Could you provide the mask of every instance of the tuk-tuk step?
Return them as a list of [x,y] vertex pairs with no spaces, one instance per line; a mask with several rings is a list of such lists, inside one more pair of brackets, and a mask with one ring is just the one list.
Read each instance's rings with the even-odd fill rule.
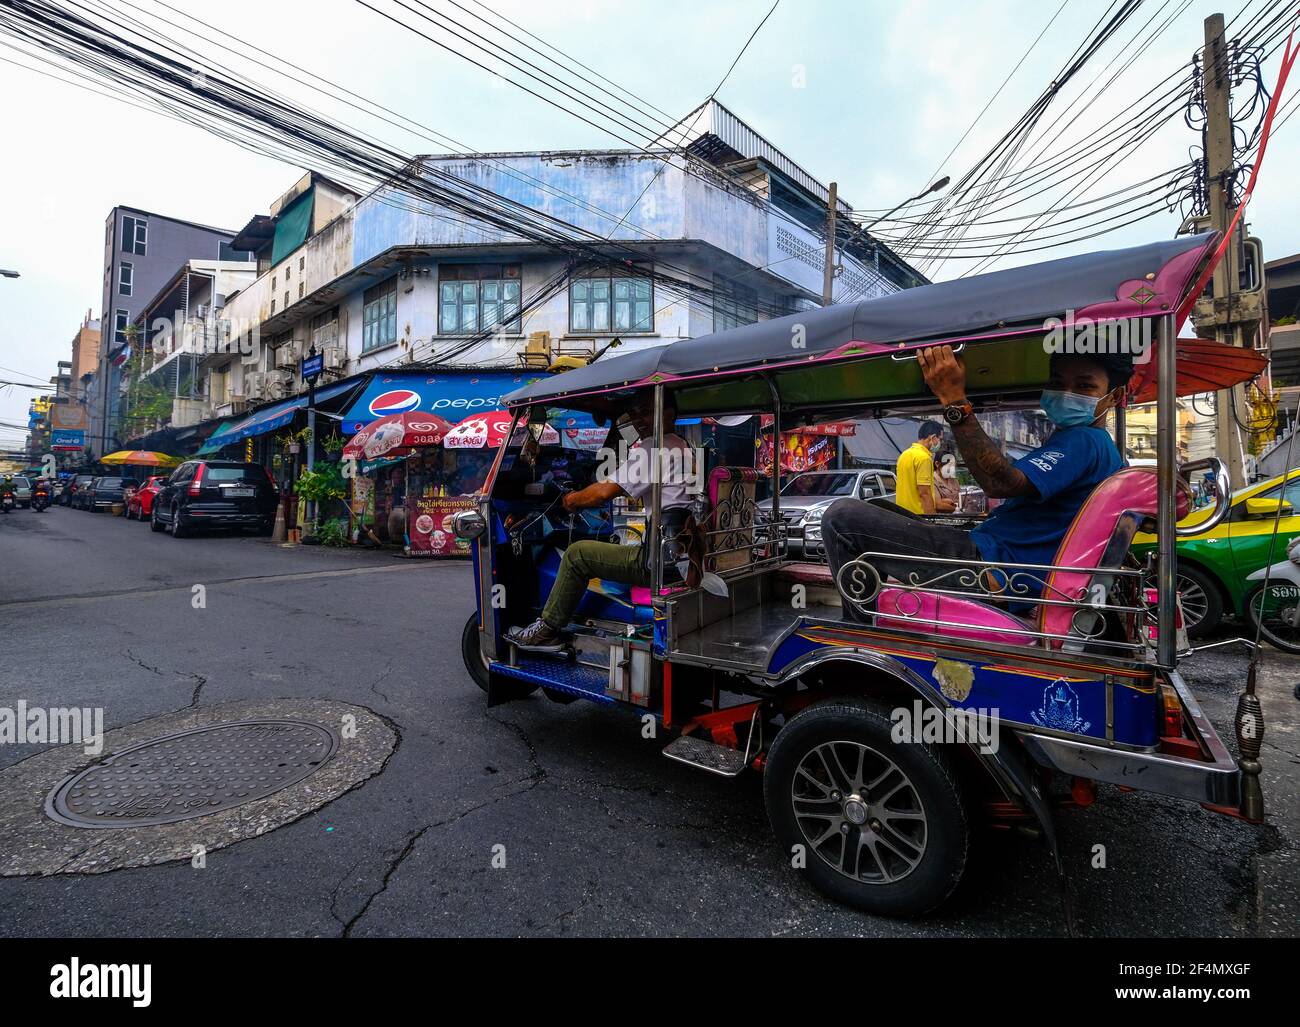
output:
[[731,778],[739,776],[750,763],[747,754],[741,750],[725,747],[695,735],[681,735],[662,750],[662,754],[668,758],[720,776]]

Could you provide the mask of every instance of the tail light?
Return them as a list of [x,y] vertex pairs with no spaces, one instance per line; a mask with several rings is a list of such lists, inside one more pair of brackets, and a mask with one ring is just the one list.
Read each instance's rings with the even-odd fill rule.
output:
[[188,494],[191,496],[199,496],[201,492],[201,486],[206,467],[206,463],[200,463],[197,468],[195,475],[188,487]]
[[1162,702],[1161,737],[1178,738],[1183,737],[1183,707],[1175,689],[1163,682],[1160,686],[1160,693]]
[[278,487],[272,474],[270,469],[266,467],[263,468],[269,484],[273,491],[278,491]]

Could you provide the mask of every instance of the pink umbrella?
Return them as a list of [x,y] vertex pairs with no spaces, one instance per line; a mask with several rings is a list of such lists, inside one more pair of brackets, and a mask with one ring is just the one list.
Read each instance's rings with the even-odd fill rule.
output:
[[[495,410],[469,416],[458,423],[444,435],[443,444],[446,449],[472,449],[497,448],[505,443],[511,422],[511,413],[501,410]],[[556,445],[561,441],[558,432],[549,425],[544,425],[541,444]]]
[[451,427],[451,423],[436,415],[420,412],[407,412],[385,416],[369,423],[356,433],[344,448],[343,457],[364,460],[407,456],[413,449],[438,445]]

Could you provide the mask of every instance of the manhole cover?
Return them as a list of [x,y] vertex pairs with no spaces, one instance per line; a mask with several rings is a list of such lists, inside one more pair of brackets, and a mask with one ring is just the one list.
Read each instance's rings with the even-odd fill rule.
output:
[[215,813],[275,793],[313,774],[335,754],[339,739],[333,731],[313,723],[289,720],[259,720],[234,722],[157,737],[121,751],[64,780],[47,797],[44,810],[52,819],[76,827],[115,828],[165,824]]

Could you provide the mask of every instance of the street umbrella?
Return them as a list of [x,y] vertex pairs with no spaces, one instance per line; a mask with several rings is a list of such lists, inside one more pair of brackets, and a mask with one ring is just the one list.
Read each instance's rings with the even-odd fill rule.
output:
[[[498,448],[505,442],[511,424],[511,414],[503,409],[470,415],[455,425],[444,437],[443,444],[446,449],[471,449]],[[556,445],[560,443],[560,436],[555,428],[548,424],[543,426],[541,444]]]
[[[1222,390],[1250,380],[1262,373],[1268,366],[1267,355],[1251,348],[1234,346],[1212,340],[1194,338],[1176,340],[1176,395],[1185,396]],[[1151,403],[1157,399],[1157,360],[1152,352],[1147,362],[1138,365],[1130,386],[1130,405]]]
[[120,465],[166,467],[174,467],[182,463],[182,458],[158,452],[135,450],[129,451],[123,450],[109,454],[101,458],[100,463],[107,465]]
[[436,415],[415,411],[389,415],[368,423],[352,437],[343,449],[343,457],[364,461],[396,458],[408,455],[415,449],[439,445],[452,427],[448,421]]

